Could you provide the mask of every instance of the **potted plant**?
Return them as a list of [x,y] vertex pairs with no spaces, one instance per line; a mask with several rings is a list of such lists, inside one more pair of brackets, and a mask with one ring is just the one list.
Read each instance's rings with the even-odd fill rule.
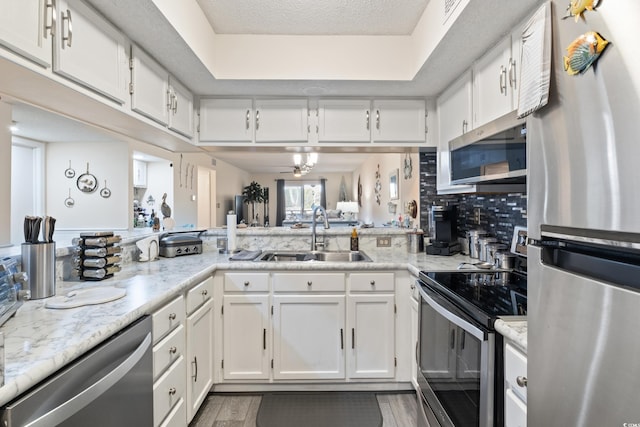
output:
[[254,215],[255,211],[255,204],[264,202],[264,193],[262,187],[256,181],[252,181],[250,185],[244,187],[242,194],[245,196],[245,203],[251,204],[251,216],[252,220],[251,222],[251,226],[256,226],[258,222]]

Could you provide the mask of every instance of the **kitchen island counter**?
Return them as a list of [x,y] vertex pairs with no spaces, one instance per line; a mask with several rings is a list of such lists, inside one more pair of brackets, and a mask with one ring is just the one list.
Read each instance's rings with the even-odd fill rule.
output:
[[406,270],[415,275],[421,270],[453,270],[460,262],[471,261],[468,257],[461,255],[446,257],[431,256],[424,253],[412,254],[390,248],[366,251],[374,262],[343,263],[325,262],[277,262],[229,261],[229,255],[210,251],[197,255],[161,259],[153,262],[124,264],[122,270],[112,278],[101,282],[86,282],[58,281],[56,295],[64,295],[73,290],[96,286],[113,286],[128,290],[125,297],[108,303],[61,310],[45,308],[46,299],[25,302],[16,315],[0,328],[5,337],[5,383],[0,389],[0,404],[5,404],[90,350],[140,317],[149,314],[179,294],[199,283],[218,270],[342,270],[347,271]]

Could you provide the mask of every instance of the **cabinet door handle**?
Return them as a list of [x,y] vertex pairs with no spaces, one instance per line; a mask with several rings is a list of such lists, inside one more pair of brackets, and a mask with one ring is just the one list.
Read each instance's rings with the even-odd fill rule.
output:
[[170,313],[168,317],[169,317],[169,320],[175,320],[177,316],[176,315],[175,313]]
[[500,93],[505,95],[506,97],[506,92],[507,85],[506,87],[507,79],[507,70],[504,66],[500,65],[499,83]]
[[259,129],[259,110],[256,110],[255,128],[256,131],[260,130]]
[[378,110],[376,110],[376,129],[379,130],[380,130],[380,122],[381,120],[380,115],[380,111]]
[[340,330],[340,335],[341,349],[344,349],[344,336],[343,332],[344,332],[342,328]]
[[376,283],[375,280],[371,280],[370,283],[371,286],[375,286]]
[[266,350],[266,328],[263,328],[263,350]]
[[171,387],[168,391],[169,395],[175,395],[177,390],[175,389],[177,388]]
[[517,376],[516,381],[517,385],[521,387],[527,387],[527,381],[528,383],[527,377],[521,376]]
[[244,284],[245,287],[247,287],[251,284],[250,283],[249,281],[245,281]]
[[466,337],[466,333],[463,329],[462,331],[461,342],[461,350],[464,350],[465,346]]
[[512,89],[516,90],[516,61],[511,58],[509,62],[509,72],[508,70],[509,76],[509,85]]
[[194,382],[197,382],[198,372],[198,365],[197,358],[198,357],[194,356],[194,361],[192,362],[194,365],[194,374],[192,377],[194,380]]
[[309,287],[312,286],[312,281],[308,281],[307,284]]
[[208,291],[205,289],[206,290],[202,290],[201,294],[204,298],[205,297],[208,295]]
[[175,354],[177,352],[177,348],[175,346],[171,346],[173,347],[170,347],[169,352],[171,354]]
[[[67,47],[72,47],[73,32],[72,25],[72,21],[71,10],[67,9],[66,17],[64,12],[61,13],[62,23],[63,28],[62,43],[62,48],[65,49],[65,43]],[[67,21],[67,36],[64,35],[64,22]]]
[[355,328],[352,328],[352,332],[351,336],[352,340],[352,349],[355,349]]
[[465,118],[465,120],[462,121],[462,132],[463,134],[467,132],[468,123]]
[[250,124],[250,111],[251,110],[247,109],[246,114],[246,120],[245,122],[246,130],[249,130]]
[[[45,13],[44,19],[45,25],[44,38],[47,39],[47,33],[51,33],[51,36],[55,36],[56,32],[57,12],[56,3],[55,5],[55,0],[48,0],[45,8],[44,15]],[[48,19],[49,15],[50,11],[50,20]]]
[[415,358],[416,362],[418,365],[420,364],[419,359],[419,343],[420,342],[416,341],[415,348]]
[[366,110],[366,130],[370,130],[370,111],[368,110]]
[[178,105],[178,99],[177,95],[173,94],[173,106],[172,110],[175,116],[176,113],[177,115]]
[[455,349],[455,330],[452,329],[451,331],[450,340],[450,349]]

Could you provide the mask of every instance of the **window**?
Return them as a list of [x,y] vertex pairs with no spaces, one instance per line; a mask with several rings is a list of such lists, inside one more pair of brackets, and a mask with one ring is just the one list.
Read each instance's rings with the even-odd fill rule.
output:
[[285,211],[288,216],[294,216],[298,218],[311,215],[314,207],[321,204],[322,186],[319,182],[308,182],[304,183],[296,182],[285,182],[284,192],[285,194]]

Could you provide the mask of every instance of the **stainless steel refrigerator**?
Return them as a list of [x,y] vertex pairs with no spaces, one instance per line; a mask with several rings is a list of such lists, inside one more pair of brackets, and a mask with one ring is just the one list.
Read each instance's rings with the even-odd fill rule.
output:
[[[636,0],[600,1],[596,11],[585,11],[583,19],[563,19],[569,0],[552,0],[552,72],[549,104],[528,118],[528,235],[536,242],[528,248],[528,376],[527,409],[529,426],[640,426],[640,53],[638,33],[640,29],[640,2]],[[594,65],[581,74],[571,76],[564,70],[563,57],[572,41],[588,31],[596,31],[610,43]]]

